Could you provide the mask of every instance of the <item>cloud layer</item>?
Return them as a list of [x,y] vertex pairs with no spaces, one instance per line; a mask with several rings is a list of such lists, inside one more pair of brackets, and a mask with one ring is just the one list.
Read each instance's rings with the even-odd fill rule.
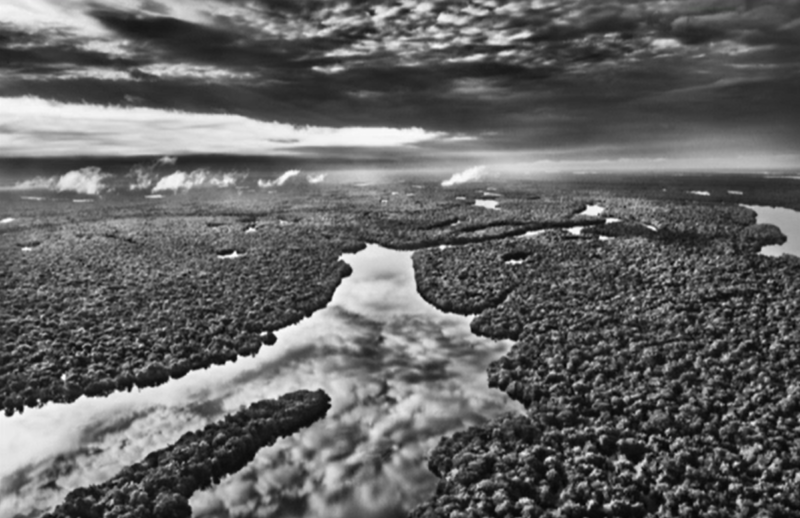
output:
[[436,139],[443,135],[418,128],[293,126],[277,122],[264,122],[237,115],[205,113],[194,113],[147,108],[64,103],[31,97],[0,98],[0,146],[7,156],[66,156],[85,155],[122,156],[162,154],[225,154],[264,155],[288,153],[299,148],[368,148],[404,146]]
[[[595,0],[433,0],[421,2],[409,0],[222,1],[113,0],[7,0],[0,5],[0,66],[0,96],[21,105],[16,114],[0,103],[0,146],[15,153],[34,157],[36,147],[48,156],[75,153],[144,154],[215,153],[256,154],[311,153],[323,148],[401,147],[423,142],[444,161],[462,151],[475,154],[533,150],[534,159],[569,160],[613,159],[625,156],[680,158],[758,157],[797,153],[792,137],[800,132],[800,106],[795,97],[800,84],[796,63],[800,6],[796,0],[643,0],[639,1]],[[61,104],[40,109],[29,106],[31,100],[51,99]],[[136,110],[152,110],[148,118]]]

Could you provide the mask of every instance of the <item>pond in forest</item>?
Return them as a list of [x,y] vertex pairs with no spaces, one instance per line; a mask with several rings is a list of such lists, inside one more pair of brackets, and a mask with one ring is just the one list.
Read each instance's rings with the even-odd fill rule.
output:
[[761,254],[769,256],[779,256],[785,253],[797,256],[800,256],[800,212],[785,208],[777,207],[744,205],[757,213],[757,222],[761,224],[771,224],[777,226],[783,234],[787,236],[787,241],[782,245],[774,245],[766,246],[761,249]]
[[499,203],[497,200],[477,199],[475,202],[475,206],[493,210],[499,210],[498,207]]

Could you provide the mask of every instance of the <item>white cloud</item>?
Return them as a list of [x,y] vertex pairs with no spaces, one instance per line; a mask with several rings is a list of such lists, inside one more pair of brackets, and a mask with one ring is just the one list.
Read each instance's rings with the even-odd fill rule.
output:
[[53,177],[49,178],[41,177],[37,177],[17,183],[10,187],[3,187],[2,190],[16,190],[20,191],[37,190],[46,190],[62,192],[68,191],[88,195],[96,195],[108,189],[108,186],[103,182],[112,175],[103,172],[99,167],[92,166],[68,172],[60,177]]
[[4,23],[24,29],[34,30],[53,29],[70,29],[91,36],[103,35],[107,32],[98,21],[85,12],[80,7],[76,8],[74,1],[56,2],[45,0],[4,0],[0,4],[0,18]]
[[145,15],[168,16],[199,24],[210,24],[216,16],[226,16],[245,15],[253,12],[243,7],[238,8],[223,0],[199,0],[192,2],[173,2],[133,0],[1,0],[0,5],[0,20],[6,24],[11,25],[27,30],[53,30],[54,34],[67,36],[76,35],[85,37],[118,38],[118,36],[108,29],[91,14],[91,9],[106,8]]
[[483,61],[487,59],[489,55],[485,53],[477,53],[461,57],[448,58],[446,62],[453,63],[473,63]]
[[250,155],[291,154],[304,147],[330,148],[343,147],[399,147],[446,137],[444,133],[430,132],[420,128],[296,126],[278,122],[265,122],[238,115],[182,112],[140,107],[107,106],[91,104],[65,103],[27,96],[23,97],[0,97],[0,123],[5,129],[0,135],[0,147],[6,156],[73,156],[77,155],[114,156],[200,154],[212,153]]
[[176,191],[181,190],[187,190],[203,183],[205,179],[205,174],[201,172],[196,172],[188,173],[181,171],[176,171],[175,173],[161,178],[153,189],[153,192],[165,191],[170,190]]
[[321,173],[322,174],[318,174],[314,175],[310,174],[307,175],[307,179],[308,183],[312,184],[316,184],[324,182],[326,175]]
[[211,186],[215,187],[222,188],[234,187],[240,179],[242,179],[247,176],[242,174],[236,173],[226,173],[221,175],[213,175],[209,178],[208,182]]
[[476,181],[483,177],[487,171],[485,166],[474,166],[460,173],[456,173],[451,177],[440,184],[444,187],[451,187],[455,185]]
[[133,56],[128,47],[128,43],[126,41],[118,39],[98,39],[94,40],[89,40],[78,45],[78,47],[85,51],[99,53],[124,58]]
[[21,73],[19,77],[27,81],[49,81],[55,79],[65,80],[86,79],[84,78],[106,81],[130,81],[131,77],[130,72],[101,67],[83,67],[81,68],[67,68],[47,74],[35,73]]
[[129,185],[129,190],[145,190],[150,188],[158,180],[158,176],[154,171],[157,167],[173,165],[177,164],[177,157],[168,155],[160,158],[151,164],[135,166],[127,176],[133,178],[135,182]]
[[257,185],[261,188],[279,187],[284,185],[288,181],[292,178],[300,174],[300,170],[289,170],[284,173],[274,180],[269,181],[259,180]]
[[134,178],[134,183],[129,184],[129,190],[145,190],[151,187],[151,185],[157,180],[157,175],[153,173],[151,169],[146,167],[138,166],[131,171],[128,176]]
[[177,171],[160,179],[153,189],[154,193],[166,191],[187,191],[194,188],[201,187],[212,187],[223,188],[234,187],[241,180],[246,178],[247,174],[237,173],[233,173],[213,174],[203,169],[199,169],[188,173],[181,171]]
[[156,161],[156,165],[160,166],[163,165],[175,165],[177,162],[177,157],[171,156],[163,156]]
[[652,40],[651,45],[654,49],[659,50],[672,50],[681,48],[682,44],[677,40],[673,38],[657,38]]
[[346,70],[344,66],[340,64],[333,64],[335,65],[323,66],[315,66],[311,68],[316,72],[326,74],[335,74],[340,73]]
[[36,190],[53,190],[58,180],[58,178],[35,177],[27,180],[15,183],[13,186],[4,186],[0,189],[5,190],[21,191]]
[[254,79],[256,75],[250,72],[239,72],[222,68],[206,65],[195,65],[175,63],[159,63],[145,66],[140,68],[141,72],[161,78],[177,78],[207,80],[219,80],[223,79],[234,80],[243,80]]
[[111,175],[107,173],[103,173],[99,167],[91,166],[77,170],[68,172],[59,178],[56,184],[56,190],[60,192],[69,191],[89,195],[96,195],[107,189],[107,186],[102,182]]

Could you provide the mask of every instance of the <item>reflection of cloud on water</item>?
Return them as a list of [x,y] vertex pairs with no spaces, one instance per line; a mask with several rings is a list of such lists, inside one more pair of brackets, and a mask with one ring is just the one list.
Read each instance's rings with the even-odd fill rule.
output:
[[[198,516],[216,516],[221,506],[237,516],[272,516],[379,517],[397,515],[429,494],[436,481],[425,465],[426,455],[440,436],[469,425],[479,424],[510,407],[501,393],[487,390],[485,367],[507,347],[472,336],[463,317],[402,315],[389,321],[376,333],[375,322],[356,316],[344,319],[345,310],[330,308],[349,324],[354,340],[343,340],[336,329],[329,343],[321,343],[294,357],[284,368],[303,385],[314,381],[331,395],[334,404],[327,418],[302,434],[284,439],[274,448],[262,451],[247,469],[225,480],[220,487],[196,495],[191,501]],[[300,513],[296,502],[305,494],[304,505]],[[263,372],[263,379],[268,381],[275,372]],[[283,508],[289,500],[291,511]],[[245,394],[247,400],[256,394]],[[243,501],[241,495],[252,495]]]
[[[61,489],[52,491],[34,507],[44,508],[55,504],[67,489],[111,478],[122,466],[141,460],[147,453],[175,441],[180,435],[256,400],[303,388],[322,388],[333,398],[327,418],[261,452],[249,466],[212,489],[195,495],[191,500],[196,516],[396,517],[431,493],[436,480],[426,467],[426,455],[442,435],[484,421],[514,407],[503,393],[488,389],[485,371],[487,364],[504,353],[509,345],[471,335],[466,317],[443,314],[425,303],[415,290],[410,254],[371,247],[363,252],[345,257],[355,272],[340,285],[330,306],[297,325],[278,331],[278,344],[262,349],[256,357],[190,374],[157,388],[95,400],[82,399],[76,409],[82,420],[71,439],[54,444],[35,469],[28,468],[16,504],[7,506],[0,490],[0,518],[5,511],[27,512],[42,494],[41,485],[54,480]],[[45,473],[58,449],[71,456],[69,473]],[[51,415],[69,419],[69,413]],[[39,420],[41,426],[54,427]]]
[[[174,442],[186,432],[205,426],[206,420],[184,409],[157,407],[144,412],[138,409],[129,410],[121,409],[118,414],[99,413],[96,421],[82,430],[77,438],[68,435],[62,447],[63,451],[55,456],[39,460],[16,471],[11,475],[0,480],[0,517],[6,518],[35,509],[46,510],[59,503],[68,492],[79,487],[103,482],[115,476],[123,467],[140,461],[150,452]],[[58,423],[48,425],[46,431],[53,435],[59,435]],[[14,480],[24,480],[25,484],[14,484]]]

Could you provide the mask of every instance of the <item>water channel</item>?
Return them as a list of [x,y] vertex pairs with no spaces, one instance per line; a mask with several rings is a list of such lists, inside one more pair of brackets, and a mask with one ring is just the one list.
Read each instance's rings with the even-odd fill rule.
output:
[[326,418],[311,427],[262,450],[251,464],[211,489],[195,494],[191,501],[195,516],[350,517],[396,517],[431,495],[437,479],[426,468],[426,455],[440,437],[521,407],[499,391],[487,388],[487,364],[503,355],[512,344],[478,337],[470,333],[468,317],[443,313],[426,303],[416,291],[410,252],[394,251],[370,244],[364,251],[342,257],[353,267],[353,274],[342,282],[329,305],[298,324],[279,331],[277,345],[262,348],[257,356],[191,373],[159,387],[115,394],[105,398],[82,398],[70,405],[50,404],[0,421],[0,518],[8,518],[50,508],[59,503],[70,489],[110,479],[122,468],[177,440],[183,433],[200,428],[253,401],[300,389],[325,389],[334,403]]

